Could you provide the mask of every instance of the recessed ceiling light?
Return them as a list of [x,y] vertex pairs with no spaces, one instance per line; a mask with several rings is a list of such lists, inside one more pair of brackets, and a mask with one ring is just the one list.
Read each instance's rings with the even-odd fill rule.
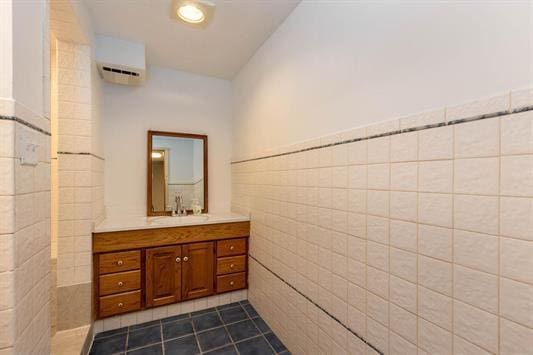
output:
[[174,19],[181,20],[179,21],[194,27],[205,27],[212,16],[215,4],[205,0],[174,0],[172,6],[172,11],[171,15]]
[[182,6],[178,8],[177,13],[179,17],[183,20],[187,22],[196,24],[199,23],[203,22],[205,20],[205,16],[203,12],[200,8],[196,6],[191,4],[187,4]]

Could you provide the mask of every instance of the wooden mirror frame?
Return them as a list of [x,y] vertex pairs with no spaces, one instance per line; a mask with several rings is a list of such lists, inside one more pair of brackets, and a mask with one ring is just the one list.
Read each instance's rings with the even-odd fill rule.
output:
[[[206,135],[158,131],[154,131],[148,130],[147,155],[147,216],[160,216],[171,215],[171,212],[167,211],[155,212],[151,211],[152,199],[152,162],[151,158],[152,148],[152,142],[153,136],[163,136],[180,138],[203,139],[203,162],[204,184],[204,201],[202,213],[208,213],[208,136]],[[192,212],[192,210],[187,210],[188,212]]]

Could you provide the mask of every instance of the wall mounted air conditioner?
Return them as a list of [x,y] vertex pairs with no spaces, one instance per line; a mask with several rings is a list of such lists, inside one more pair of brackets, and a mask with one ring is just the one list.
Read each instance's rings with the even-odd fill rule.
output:
[[145,54],[145,44],[133,42],[107,36],[96,35],[96,46],[95,50],[96,62],[100,75],[105,80],[114,83],[126,85],[138,85],[144,83],[146,71]]

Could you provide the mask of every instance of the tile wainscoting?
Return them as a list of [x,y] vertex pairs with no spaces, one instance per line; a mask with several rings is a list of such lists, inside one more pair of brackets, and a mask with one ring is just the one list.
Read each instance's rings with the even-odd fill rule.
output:
[[297,354],[316,353],[450,354],[479,353],[522,354],[533,348],[533,275],[533,90],[522,90],[484,100],[355,129],[261,154],[241,157],[232,164],[232,205],[236,212],[251,213],[249,299],[292,352]]
[[[0,333],[0,353],[12,353],[29,354],[50,352],[50,295],[49,291],[51,282],[50,263],[50,165],[49,145],[50,139],[48,118],[30,112],[18,103],[14,103],[16,116],[9,114],[0,116],[0,174],[2,181],[0,185],[0,211],[2,215],[0,226]],[[27,148],[19,143],[24,136],[27,144],[35,144],[38,148],[38,162],[34,165],[23,165],[21,161],[22,149]]]

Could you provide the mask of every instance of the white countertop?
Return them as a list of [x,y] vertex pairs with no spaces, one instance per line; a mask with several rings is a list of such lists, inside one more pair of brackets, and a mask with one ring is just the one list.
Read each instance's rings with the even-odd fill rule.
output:
[[181,217],[175,216],[174,217],[168,216],[142,217],[137,216],[133,217],[121,217],[104,219],[101,223],[96,226],[93,232],[97,233],[145,229],[164,228],[199,225],[206,225],[213,224],[250,221],[249,217],[234,213],[218,214],[212,214],[190,215]]

